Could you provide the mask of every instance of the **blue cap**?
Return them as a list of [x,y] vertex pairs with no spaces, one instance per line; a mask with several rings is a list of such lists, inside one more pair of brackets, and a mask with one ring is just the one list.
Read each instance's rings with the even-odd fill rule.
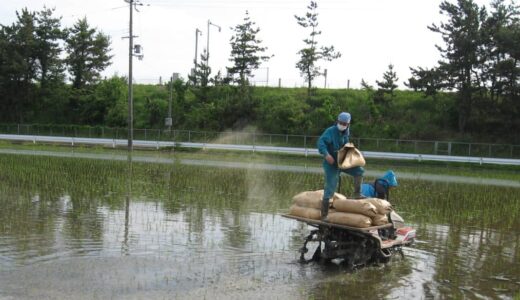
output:
[[337,121],[348,123],[350,123],[351,117],[351,115],[347,112],[341,112],[338,116]]
[[388,170],[381,178],[382,179],[388,182],[388,183],[390,187],[394,187],[398,186],[397,179],[395,174],[392,170]]

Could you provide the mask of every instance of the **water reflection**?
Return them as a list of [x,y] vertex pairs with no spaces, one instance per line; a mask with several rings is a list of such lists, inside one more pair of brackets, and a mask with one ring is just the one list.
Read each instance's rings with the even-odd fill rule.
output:
[[132,184],[133,168],[132,153],[130,150],[127,155],[128,155],[127,162],[127,181],[126,179],[127,186],[127,190],[125,200],[125,215],[124,232],[124,236],[122,244],[122,255],[129,255],[129,247],[128,243],[129,227],[130,205],[130,200],[132,196]]
[[289,207],[291,196],[302,190],[311,189],[321,180],[320,174],[250,169],[226,169],[181,164],[149,164],[130,161],[102,161],[77,159],[0,156],[0,294],[0,298],[162,298],[197,299],[208,297],[219,299],[240,298],[326,299],[357,298],[371,299],[420,298],[511,298],[520,291],[520,249],[518,189],[430,183],[403,179],[401,189],[395,192],[396,207],[406,220],[418,229],[419,239],[414,247],[405,250],[406,259],[397,259],[384,266],[375,266],[353,271],[341,265],[298,264],[298,251],[308,233],[307,226],[297,221],[281,218],[278,214]]

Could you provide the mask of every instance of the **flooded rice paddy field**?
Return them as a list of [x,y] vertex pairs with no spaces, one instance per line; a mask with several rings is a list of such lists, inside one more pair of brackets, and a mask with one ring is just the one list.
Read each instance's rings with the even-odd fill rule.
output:
[[[413,246],[404,250],[405,258],[395,257],[390,263],[352,270],[341,264],[300,264],[298,251],[310,229],[305,224],[279,216],[287,211],[293,195],[301,191],[322,188],[322,176],[316,173],[248,168],[243,166],[228,168],[201,164],[132,162],[75,158],[26,156],[1,154],[0,162],[0,299],[323,299],[518,299],[520,292],[520,187],[420,180],[411,178],[400,180],[400,187],[392,192],[392,203],[408,224],[417,228],[418,239]],[[351,186],[347,181],[344,193],[350,193]]]

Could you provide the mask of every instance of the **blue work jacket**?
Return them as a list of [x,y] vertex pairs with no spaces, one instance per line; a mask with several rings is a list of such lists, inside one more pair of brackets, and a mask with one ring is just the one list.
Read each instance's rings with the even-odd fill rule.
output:
[[328,154],[332,155],[335,161],[337,162],[337,153],[345,144],[349,142],[349,128],[342,132],[340,132],[335,123],[334,125],[326,129],[320,137],[317,143],[317,146],[320,154],[324,157]]

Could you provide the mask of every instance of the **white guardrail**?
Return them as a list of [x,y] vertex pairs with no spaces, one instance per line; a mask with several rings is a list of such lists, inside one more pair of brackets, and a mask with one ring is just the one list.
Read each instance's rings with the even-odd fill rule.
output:
[[[134,140],[133,143],[134,147],[149,148],[153,148],[158,149],[166,147],[177,147],[207,149],[247,151],[258,152],[282,153],[308,155],[319,155],[317,149],[313,148],[282,147],[255,145],[246,145],[224,144],[162,141],[156,141]],[[462,156],[435,155],[407,153],[380,152],[362,151],[366,158],[389,159],[405,160],[455,162],[486,164],[513,165],[520,166],[520,159],[513,159],[482,157]],[[99,145],[108,146],[113,148],[126,146],[128,142],[126,139],[81,138],[77,137],[44,136],[26,135],[16,135],[0,134],[0,140],[40,143],[54,143],[74,145]]]

